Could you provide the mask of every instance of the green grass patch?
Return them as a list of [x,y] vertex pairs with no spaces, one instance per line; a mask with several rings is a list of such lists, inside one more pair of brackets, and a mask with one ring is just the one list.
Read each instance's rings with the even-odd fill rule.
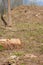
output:
[[0,51],[3,50],[4,50],[4,48],[1,44],[0,46]]
[[13,55],[20,56],[24,55],[24,52],[18,51],[20,52],[13,52]]
[[23,62],[21,65],[25,65]]

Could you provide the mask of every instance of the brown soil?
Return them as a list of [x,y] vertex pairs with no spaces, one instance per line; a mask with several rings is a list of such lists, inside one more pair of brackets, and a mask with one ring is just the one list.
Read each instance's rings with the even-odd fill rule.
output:
[[[11,28],[7,27],[5,28],[3,24],[3,23],[0,22],[1,23],[0,26],[0,32],[1,30],[0,34],[0,38],[19,38],[20,39],[22,43],[22,47],[20,49],[16,48],[15,48],[12,50],[4,50],[0,51],[0,65],[1,65],[1,63],[5,61],[9,56],[15,54],[13,55],[17,55],[20,59],[18,61],[16,65],[43,65],[43,7],[37,6],[20,6],[18,7],[17,7],[11,11],[12,21],[12,27]],[[6,21],[8,19],[8,15],[5,15],[4,18]],[[1,19],[0,21],[2,21]]]

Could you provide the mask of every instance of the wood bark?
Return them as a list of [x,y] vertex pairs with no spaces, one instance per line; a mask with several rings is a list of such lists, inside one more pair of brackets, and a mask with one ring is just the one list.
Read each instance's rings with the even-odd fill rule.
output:
[[10,0],[8,0],[8,26],[12,26],[11,14],[11,9],[10,4]]

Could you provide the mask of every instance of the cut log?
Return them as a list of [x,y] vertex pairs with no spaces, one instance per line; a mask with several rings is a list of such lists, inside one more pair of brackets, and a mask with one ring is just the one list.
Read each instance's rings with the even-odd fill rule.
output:
[[0,39],[0,45],[1,45],[5,48],[11,48],[11,50],[14,46],[15,48],[15,45],[21,45],[21,43],[20,39]]

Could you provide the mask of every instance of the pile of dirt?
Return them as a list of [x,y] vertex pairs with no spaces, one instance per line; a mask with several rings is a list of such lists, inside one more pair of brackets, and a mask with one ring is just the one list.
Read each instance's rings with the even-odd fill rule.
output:
[[[43,21],[43,7],[39,6],[21,6],[17,7],[11,11],[12,20],[13,24],[15,22],[26,22],[24,21],[28,22],[31,21],[29,22],[35,21],[35,20],[39,22],[39,21]],[[8,20],[8,14],[3,16],[5,20]]]

